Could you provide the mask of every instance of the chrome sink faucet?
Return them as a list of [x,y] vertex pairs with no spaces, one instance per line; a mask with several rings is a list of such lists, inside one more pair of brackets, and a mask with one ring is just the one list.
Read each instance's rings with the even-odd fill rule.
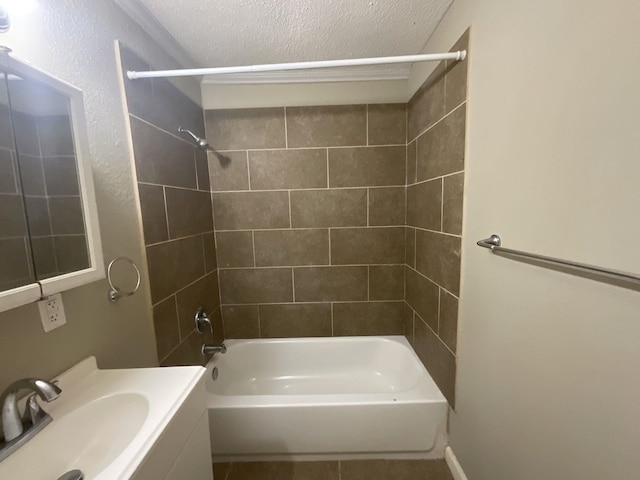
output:
[[[8,386],[0,397],[0,403],[2,411],[2,425],[4,437],[4,443],[0,441],[0,460],[14,452],[19,446],[38,432],[53,419],[39,407],[36,399],[36,395],[46,402],[50,402],[58,398],[62,391],[58,386],[53,383],[44,380],[33,378],[25,378],[17,381]],[[25,389],[31,390],[35,392],[27,401],[24,415],[20,416],[17,397],[18,392]]]

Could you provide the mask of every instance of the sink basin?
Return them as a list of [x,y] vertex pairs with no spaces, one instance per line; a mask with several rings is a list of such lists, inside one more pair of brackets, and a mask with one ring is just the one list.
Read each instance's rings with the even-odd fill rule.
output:
[[0,478],[7,479],[53,480],[73,469],[80,469],[87,479],[105,479],[112,480],[131,477],[201,376],[203,368],[197,367],[163,368],[116,370],[99,370],[92,356],[58,378],[62,393],[58,399],[42,406],[54,420],[17,451],[0,463]]

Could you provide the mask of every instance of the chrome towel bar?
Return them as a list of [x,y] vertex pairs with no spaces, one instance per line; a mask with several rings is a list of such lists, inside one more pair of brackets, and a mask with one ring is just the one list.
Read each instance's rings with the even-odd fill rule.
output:
[[564,267],[597,276],[601,276],[626,283],[631,283],[640,286],[640,276],[633,274],[586,264],[556,258],[507,248],[501,246],[501,239],[499,235],[493,234],[488,238],[477,242],[478,246],[489,249],[496,254],[504,254],[528,259],[556,266]]

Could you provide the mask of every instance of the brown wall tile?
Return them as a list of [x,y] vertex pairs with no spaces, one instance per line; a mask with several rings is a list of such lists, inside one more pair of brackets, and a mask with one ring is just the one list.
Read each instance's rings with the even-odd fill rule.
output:
[[321,190],[295,191],[291,192],[291,216],[293,228],[356,226],[367,226],[367,189],[350,189],[348,190]]
[[460,39],[454,45],[450,51],[467,50],[467,55],[464,61],[447,61],[445,79],[445,112],[449,112],[466,100],[467,80],[467,74],[469,58],[469,29],[467,29]]
[[281,150],[255,151],[249,152],[250,183],[253,190],[287,189],[322,188],[327,188],[327,149],[304,149],[302,150]]
[[217,252],[220,268],[233,267],[254,267],[253,233],[249,231],[243,231],[241,232],[219,232],[216,234],[217,248]]
[[217,229],[222,230],[279,228],[290,228],[289,205],[289,199],[288,192],[249,192],[227,193],[215,193],[213,197],[214,213]]
[[56,255],[56,261],[58,273],[66,273],[87,268],[90,266],[87,247],[87,241],[85,235],[70,235],[68,236],[60,236],[54,237],[54,247]]
[[13,194],[18,193],[17,178],[17,171],[15,167],[15,162],[13,158],[13,153],[6,150],[0,150],[0,193]]
[[0,239],[0,250],[3,260],[3,265],[0,269],[0,285],[6,288],[12,288],[30,283],[34,281],[31,269],[31,260],[28,252],[25,238],[15,238],[13,239]]
[[221,301],[225,304],[270,303],[293,302],[293,292],[291,268],[271,268],[269,269],[249,269],[219,270],[221,290]]
[[410,185],[417,182],[417,141],[415,140],[408,144],[407,148],[406,167],[406,184]]
[[434,180],[413,185],[407,188],[407,224],[411,226],[440,231],[441,227],[442,201],[442,179]]
[[169,234],[171,239],[212,231],[213,229],[213,219],[211,199],[211,194],[206,192],[165,187],[165,193]]
[[257,108],[253,109],[209,110],[205,112],[207,139],[216,150],[232,150],[278,148],[285,148],[285,125],[284,108]]
[[458,306],[458,299],[440,288],[440,304],[439,325],[438,334],[441,339],[449,348],[452,352],[456,353],[457,345]]
[[230,339],[245,338],[260,338],[259,313],[258,306],[254,305],[242,306],[235,305],[231,306],[222,306],[221,309],[223,318],[225,337]]
[[158,358],[163,359],[180,343],[179,328],[176,306],[176,300],[174,295],[153,307],[153,317],[156,339]]
[[422,321],[416,317],[415,328],[414,347],[418,355],[443,394],[447,399],[450,405],[455,409],[455,387],[456,365],[456,358],[446,347],[433,331]]
[[49,157],[43,159],[43,165],[47,196],[70,195],[80,195],[79,184],[77,174],[76,157]]
[[368,145],[387,145],[406,144],[407,126],[407,104],[378,104],[376,105],[368,105]]
[[329,187],[389,186],[405,185],[406,147],[402,146],[384,147],[329,148]]
[[187,143],[171,135],[133,117],[130,117],[135,161],[138,181],[148,183],[167,185],[195,189],[197,187],[193,147]]
[[177,125],[192,130],[196,135],[205,136],[203,109],[184,94],[175,86],[171,82],[171,80],[163,78],[157,78],[153,80],[153,100],[155,104],[155,114],[153,123],[157,125],[166,131],[173,132],[177,130]]
[[255,246],[256,266],[289,266],[312,265],[329,265],[329,232],[325,229],[307,229],[299,230],[255,231]]
[[418,181],[426,180],[440,176],[464,170],[465,134],[465,108],[464,104],[419,138],[417,142],[417,173]]
[[164,192],[163,187],[154,185],[138,184],[139,196],[143,227],[145,244],[152,244],[168,240],[167,220],[165,207]]
[[331,229],[331,262],[336,265],[355,264],[403,264],[405,257],[404,245],[405,236],[403,227],[378,227],[374,228]]
[[5,237],[9,237],[26,236],[27,231],[26,220],[26,213],[21,195],[10,195],[0,194],[0,236]]
[[414,313],[412,308],[405,302],[404,305],[403,319],[404,321],[404,335],[413,346],[414,338]]
[[373,226],[378,225],[386,226],[391,225],[405,225],[406,187],[384,187],[382,188],[373,188],[369,189],[369,225]]
[[294,269],[295,287],[295,301],[300,302],[352,301],[360,301],[367,300],[367,267],[303,267]]
[[48,278],[57,274],[56,256],[53,237],[41,237],[37,238],[33,237],[31,239],[32,252],[35,263],[36,278],[41,279]]
[[46,192],[45,192],[44,169],[42,159],[38,157],[34,157],[26,155],[21,152],[18,163],[19,167],[20,177],[22,185],[22,190],[25,195],[34,195],[44,196]]
[[[51,219],[49,213],[48,203],[46,197],[26,197],[24,198],[29,226],[29,231],[31,236],[42,236],[51,235]],[[17,212],[18,216],[22,216],[22,204]]]
[[203,248],[204,252],[205,265],[206,273],[209,273],[213,271],[217,268],[217,262],[215,244],[214,235],[211,231],[211,233],[206,233],[202,235]]
[[437,330],[438,326],[438,312],[439,290],[437,286],[423,277],[411,268],[406,268],[406,302],[433,328]]
[[194,149],[196,165],[197,180],[199,190],[210,192],[211,191],[210,182],[210,177],[208,163],[208,155],[206,151],[199,149]]
[[443,200],[443,231],[449,233],[458,235],[462,234],[463,201],[464,197],[464,172],[450,176],[444,177]]
[[369,300],[404,300],[405,267],[402,265],[392,265],[388,266],[369,266]]
[[460,270],[461,238],[437,233],[418,230],[416,238],[416,269],[423,274],[455,295],[459,295]]
[[270,305],[261,305],[259,309],[261,334],[262,338],[289,337],[323,337],[332,336],[331,304],[326,303],[322,304]]
[[50,197],[48,200],[52,231],[54,235],[61,235],[84,234],[84,223],[80,197]]
[[204,261],[202,240],[199,236],[195,236],[159,244],[147,247],[147,257],[152,303],[157,303],[175,292],[191,283],[204,275]]
[[301,147],[351,146],[366,145],[366,105],[353,105],[351,106],[324,106],[302,107],[287,107],[286,112],[288,143],[288,148]]
[[202,341],[200,337],[192,333],[187,339],[183,341],[165,358],[161,360],[160,365],[163,366],[180,366],[199,365],[203,364],[206,359],[201,353],[201,349]]
[[411,141],[443,117],[444,113],[444,85],[445,67],[444,62],[441,62],[430,76],[410,100],[408,106],[408,140]]
[[43,157],[60,156],[75,156],[75,151],[72,130],[69,115],[55,115],[51,116],[36,117],[36,124],[38,131],[38,139],[40,147],[40,152]]
[[334,336],[357,335],[402,335],[404,332],[404,321],[403,317],[404,309],[404,302],[400,301],[398,302],[345,303],[335,303],[333,306],[333,314]]
[[416,230],[412,228],[406,228],[405,237],[405,262],[409,267],[415,268],[415,240]]
[[209,153],[208,158],[209,163],[210,181],[212,191],[220,191],[249,190],[249,181],[247,159],[247,151],[237,151],[235,152],[226,152],[217,154]]
[[187,337],[194,331],[195,323],[194,318],[199,308],[203,308],[206,313],[211,316],[220,305],[218,290],[218,279],[216,273],[211,273],[185,288],[177,293],[176,297],[180,335],[183,340]]

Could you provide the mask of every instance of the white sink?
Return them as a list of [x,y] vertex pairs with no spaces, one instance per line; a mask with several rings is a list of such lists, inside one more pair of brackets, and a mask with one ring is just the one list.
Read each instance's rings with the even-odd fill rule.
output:
[[98,370],[93,356],[58,377],[62,394],[55,402],[41,404],[54,420],[16,452],[0,463],[0,479],[54,480],[66,472],[75,469],[81,470],[87,479],[106,479],[110,480],[131,478],[165,429],[169,422],[202,377],[204,369],[199,367],[160,368],[116,370]]

